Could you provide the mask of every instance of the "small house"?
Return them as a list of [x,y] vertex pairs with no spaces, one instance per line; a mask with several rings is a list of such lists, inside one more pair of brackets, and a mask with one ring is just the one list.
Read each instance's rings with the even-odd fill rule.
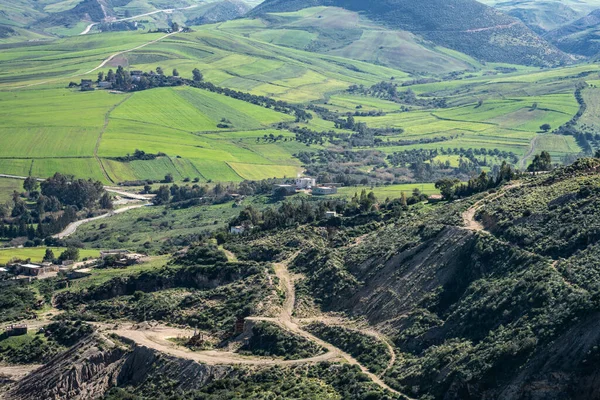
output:
[[337,194],[338,190],[336,187],[332,187],[325,186],[321,187],[316,187],[312,189],[312,194],[315,195],[330,195]]
[[316,186],[316,179],[308,177],[300,177],[296,179],[296,188],[299,189],[308,189]]
[[19,336],[26,335],[28,331],[28,326],[24,324],[21,324],[17,325],[9,325],[6,329],[4,333],[4,335],[8,337],[15,336]]
[[98,83],[98,88],[103,89],[111,89],[112,87],[112,82],[104,81],[102,81]]
[[6,277],[7,276],[9,272],[8,269],[1,267],[0,268],[0,278]]
[[241,225],[239,226],[232,226],[230,229],[230,233],[233,234],[240,235],[247,231],[248,230],[250,230],[254,227],[250,225],[246,226]]
[[58,272],[58,266],[50,264],[41,265],[33,264],[16,264],[15,267],[15,273],[30,276],[38,276],[46,274],[52,272]]
[[327,211],[325,214],[325,218],[328,219],[334,218],[338,216],[337,212],[333,211]]
[[94,90],[93,85],[93,83],[91,79],[82,79],[81,82],[80,87],[81,91],[87,91]]
[[127,250],[121,249],[115,249],[111,250],[101,251],[100,254],[101,259],[104,259],[108,257],[115,257],[119,258],[124,257],[130,254],[131,253]]

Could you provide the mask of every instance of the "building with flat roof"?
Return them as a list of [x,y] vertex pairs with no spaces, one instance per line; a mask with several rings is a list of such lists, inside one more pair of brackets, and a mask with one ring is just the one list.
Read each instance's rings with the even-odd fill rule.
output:
[[58,272],[58,266],[51,264],[46,264],[42,265],[34,264],[28,263],[30,264],[15,264],[15,273],[30,276],[37,276],[52,272]]
[[308,189],[313,187],[316,186],[316,179],[308,177],[298,177],[296,180],[296,188],[299,189]]
[[330,187],[325,186],[321,187],[314,187],[312,190],[312,194],[315,195],[330,195],[337,194],[338,190],[336,187]]

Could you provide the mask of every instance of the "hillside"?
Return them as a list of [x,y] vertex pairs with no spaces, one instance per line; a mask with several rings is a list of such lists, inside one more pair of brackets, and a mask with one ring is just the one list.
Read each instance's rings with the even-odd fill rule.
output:
[[249,3],[241,0],[203,1],[198,2],[182,0],[174,2],[115,0],[85,0],[70,2],[50,1],[42,3],[19,0],[14,6],[0,5],[0,43],[6,43],[39,39],[47,39],[58,36],[62,37],[102,31],[118,31],[158,29],[167,29],[174,22],[182,25],[198,25],[219,22],[237,18],[246,14],[252,7]]
[[[436,45],[407,31],[391,30],[364,17],[355,12],[336,7],[314,7],[297,12],[270,14],[263,16],[260,24],[249,24],[244,27],[244,33],[257,40],[298,49],[368,62],[416,74],[429,73],[438,75],[480,68],[479,62],[467,56]],[[221,29],[236,33],[236,23],[223,25]]]
[[589,57],[595,57],[600,51],[600,44],[598,44],[598,34],[600,30],[600,10],[595,10],[588,15],[569,24],[548,33],[545,37],[554,43],[563,51]]
[[600,6],[600,2],[596,0],[582,2],[574,0],[514,0],[510,1],[492,0],[483,0],[480,2],[492,6],[505,13],[521,20],[529,27],[537,33],[542,35],[548,31],[556,29],[572,22],[586,15],[596,7]]
[[446,1],[430,0],[423,2],[417,2],[410,0],[389,0],[382,2],[368,2],[348,0],[330,0],[292,1],[268,0],[253,10],[249,15],[261,15],[268,13],[295,11],[313,6],[335,6],[362,13],[367,17],[390,28],[406,30],[419,35],[440,45],[463,52],[481,60],[530,65],[558,65],[568,62],[569,58],[539,37],[519,21],[480,3],[470,0],[458,0]]
[[[59,320],[87,320],[92,327],[74,332],[70,321],[62,328],[75,338],[45,365],[23,379],[4,385],[7,399],[31,399],[41,395],[58,399],[106,396],[111,399],[165,396],[175,393],[184,397],[231,398],[233,389],[241,399],[258,392],[298,398],[389,399],[421,399],[472,400],[484,398],[520,399],[590,399],[598,392],[599,294],[598,258],[599,159],[580,159],[573,165],[542,175],[509,176],[510,181],[457,202],[402,205],[399,201],[383,201],[367,195],[350,202],[293,198],[258,210],[252,206],[241,210],[235,223],[252,220],[256,228],[250,236],[219,235],[224,251],[209,242],[192,244],[165,263],[143,264],[128,269],[92,268],[91,276],[55,286],[53,303],[64,312]],[[244,331],[233,334],[233,320],[245,316]],[[319,211],[330,209],[342,212],[337,218],[325,219]]]

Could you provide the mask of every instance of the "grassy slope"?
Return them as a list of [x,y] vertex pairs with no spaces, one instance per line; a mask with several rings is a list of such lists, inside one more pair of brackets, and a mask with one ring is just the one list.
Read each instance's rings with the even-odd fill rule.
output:
[[[0,173],[47,176],[56,171],[69,172],[106,181],[100,166],[94,158],[94,150],[102,133],[98,154],[107,173],[115,181],[142,179],[158,179],[171,172],[178,181],[185,177],[229,181],[294,175],[300,165],[291,155],[306,148],[297,142],[266,143],[259,139],[266,134],[290,134],[269,129],[270,125],[291,117],[225,97],[190,88],[158,89],[134,94],[130,97],[102,92],[81,93],[64,89],[73,74],[84,72],[113,52],[133,47],[159,36],[153,34],[113,33],[63,39],[30,47],[14,47],[3,50],[0,59],[0,88],[6,89],[47,80],[52,82],[22,90],[0,91],[3,108],[0,112],[1,139],[10,145],[0,149]],[[220,85],[295,102],[328,99],[327,108],[342,112],[354,111],[361,105],[363,110],[384,110],[387,116],[358,118],[374,127],[396,126],[407,130],[400,138],[455,137],[441,144],[433,144],[382,148],[386,153],[413,148],[454,147],[500,149],[526,155],[533,140],[535,151],[547,149],[557,156],[580,151],[571,138],[546,137],[535,140],[540,124],[549,123],[555,128],[568,120],[578,109],[572,93],[579,73],[598,72],[598,66],[588,65],[540,72],[523,67],[509,75],[498,75],[493,64],[467,78],[410,86],[418,95],[446,97],[452,107],[444,110],[416,110],[399,114],[399,105],[383,100],[337,93],[352,84],[372,84],[395,76],[398,82],[409,79],[404,72],[361,62],[274,45],[242,34],[265,27],[261,20],[235,20],[227,23],[199,28],[194,33],[176,36],[128,54],[105,68],[126,62],[132,68],[148,70],[160,65],[166,70],[176,68],[185,76],[198,66],[209,81]],[[123,156],[137,148],[150,152],[164,152],[170,157],[148,162],[121,163],[105,158]],[[333,129],[332,123],[315,119],[307,126],[320,130]],[[215,127],[223,117],[229,119],[234,127],[222,130]],[[483,100],[483,106],[475,107],[478,100]],[[536,110],[530,109],[534,102],[539,104]],[[68,48],[70,58],[63,57]]]
[[[30,248],[8,249],[0,249],[0,264],[5,264],[13,259],[31,259],[32,262],[41,262],[44,256],[46,249],[45,247],[40,247],[38,248]],[[97,257],[99,256],[99,250],[89,249],[80,249],[80,258]],[[52,248],[55,256],[58,257],[66,248]]]

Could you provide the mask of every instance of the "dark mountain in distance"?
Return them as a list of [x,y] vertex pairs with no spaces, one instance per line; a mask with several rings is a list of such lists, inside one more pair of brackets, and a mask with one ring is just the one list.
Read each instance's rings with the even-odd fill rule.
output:
[[390,28],[410,31],[440,45],[460,51],[483,61],[513,63],[526,65],[547,66],[555,66],[569,63],[571,58],[540,37],[519,20],[474,0],[307,0],[267,0],[252,11],[249,15],[259,15],[272,12],[289,12],[316,6],[335,6],[362,13],[367,17]]
[[562,50],[569,53],[592,57],[600,54],[600,9],[594,11],[588,15],[570,24],[548,33],[545,37]]

